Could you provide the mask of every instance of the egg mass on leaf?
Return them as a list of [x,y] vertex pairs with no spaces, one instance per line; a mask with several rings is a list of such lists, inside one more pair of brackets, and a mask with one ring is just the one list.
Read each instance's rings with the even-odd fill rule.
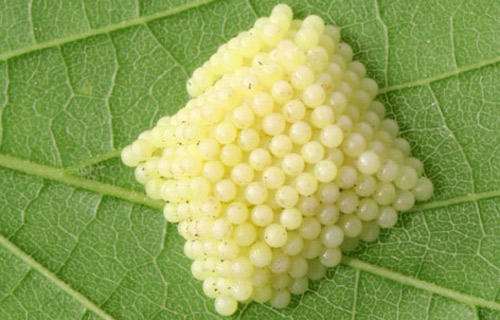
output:
[[398,212],[410,210],[415,202],[429,199],[434,191],[431,181],[423,176],[422,163],[411,156],[409,143],[398,136],[398,125],[394,120],[386,119],[383,104],[374,100],[378,90],[377,83],[367,77],[364,64],[352,60],[352,48],[340,40],[340,28],[325,24],[319,16],[311,15],[302,20],[294,20],[292,10],[282,3],[273,8],[271,16],[258,19],[250,30],[241,33],[219,48],[211,58],[195,71],[187,83],[187,89],[192,98],[176,115],[161,118],[155,127],[140,134],[137,140],[122,150],[122,160],[128,166],[135,167],[136,180],[144,185],[148,197],[165,200],[164,215],[170,223],[178,223],[179,234],[186,239],[184,253],[193,260],[191,271],[194,277],[202,281],[204,294],[215,299],[215,310],[222,315],[231,315],[236,311],[238,302],[268,302],[275,308],[287,307],[291,294],[301,294],[307,290],[309,281],[323,277],[326,268],[340,264],[343,251],[354,249],[359,241],[376,241],[380,229],[393,227],[398,218]]

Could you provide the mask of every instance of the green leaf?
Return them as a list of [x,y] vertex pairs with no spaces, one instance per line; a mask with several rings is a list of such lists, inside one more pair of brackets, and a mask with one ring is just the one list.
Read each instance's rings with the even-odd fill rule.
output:
[[[173,225],[166,224],[160,212],[161,203],[147,199],[128,168],[118,160],[119,150],[163,115],[175,112],[186,102],[185,82],[189,74],[225,41],[252,24],[257,16],[268,14],[276,1],[152,0],[55,1],[7,0],[0,2],[0,319],[218,319],[211,300],[204,297],[200,283],[190,276],[188,259],[182,255],[182,241]],[[302,296],[294,298],[289,308],[278,310],[254,303],[241,307],[235,319],[500,319],[500,52],[500,5],[493,1],[388,1],[310,1],[288,0],[299,16],[314,13],[341,27],[343,36],[382,88],[379,98],[388,107],[389,115],[400,124],[402,135],[411,142],[412,153],[424,161],[427,174],[436,186],[435,198],[403,216],[395,229],[382,232],[379,242],[361,247]]]

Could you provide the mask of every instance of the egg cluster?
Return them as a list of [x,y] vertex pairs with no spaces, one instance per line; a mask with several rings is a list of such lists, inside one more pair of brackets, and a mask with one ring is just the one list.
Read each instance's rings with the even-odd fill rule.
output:
[[282,4],[274,8],[270,17],[260,18],[250,30],[241,33],[222,46],[203,66],[195,70],[186,87],[192,98],[175,116],[161,118],[156,127],[141,134],[137,140],[123,150],[122,159],[126,165],[135,167],[135,178],[145,186],[148,197],[165,200],[164,215],[169,222],[178,223],[178,231],[186,240],[183,252],[193,261],[191,268],[192,275],[203,282],[203,290],[208,297],[215,298],[215,308],[221,315],[231,315],[237,308],[237,302],[269,302],[273,307],[283,308],[289,303],[291,294],[300,294],[307,290],[309,280],[323,277],[326,268],[340,264],[343,250],[353,250],[359,240],[375,241],[381,228],[391,228],[396,222],[399,212],[411,209],[415,202],[429,199],[434,191],[431,181],[423,176],[423,163],[410,156],[410,144],[398,136],[398,125],[394,120],[386,119],[383,104],[373,100],[378,90],[377,83],[367,77],[364,64],[352,60],[352,48],[341,41],[339,28],[325,24],[319,16],[311,15],[302,20],[293,20],[291,8]]

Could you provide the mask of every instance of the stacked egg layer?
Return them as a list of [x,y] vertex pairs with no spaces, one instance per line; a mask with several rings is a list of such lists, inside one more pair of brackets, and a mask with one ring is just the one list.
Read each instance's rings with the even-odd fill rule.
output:
[[300,294],[307,291],[309,280],[323,277],[326,267],[333,267],[340,263],[343,250],[353,250],[359,240],[375,241],[381,228],[390,228],[397,222],[398,212],[410,210],[416,201],[428,200],[433,192],[432,182],[423,176],[423,163],[410,156],[410,144],[399,136],[396,121],[385,118],[384,105],[374,100],[378,90],[377,84],[367,77],[364,64],[352,60],[352,49],[340,40],[339,28],[325,24],[320,17],[312,15],[302,20],[293,20],[291,9],[285,5],[277,5],[270,16],[258,19],[253,27],[222,45],[209,61],[195,71],[186,88],[193,98],[174,116],[161,118],[153,129],[143,132],[137,140],[123,150],[122,159],[126,165],[134,167],[136,179],[145,186],[148,197],[165,200],[164,215],[169,222],[178,223],[179,234],[186,239],[184,252],[193,262],[191,268],[193,276],[202,281],[205,294],[215,300],[215,308],[221,315],[231,315],[237,308],[237,302],[269,302],[273,307],[282,308],[289,303],[291,294]]

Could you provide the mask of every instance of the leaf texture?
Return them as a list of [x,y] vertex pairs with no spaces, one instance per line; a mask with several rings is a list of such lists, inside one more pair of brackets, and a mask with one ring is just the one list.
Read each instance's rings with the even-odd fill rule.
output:
[[[200,283],[192,278],[175,226],[166,223],[159,211],[161,203],[146,199],[131,170],[121,165],[118,151],[165,114],[172,114],[188,100],[184,87],[187,76],[229,38],[250,27],[256,17],[268,14],[277,1],[209,0],[133,0],[73,1],[5,0],[0,3],[0,291],[0,319],[218,319],[211,300],[204,297]],[[303,296],[295,297],[288,309],[278,310],[254,303],[241,307],[234,319],[500,319],[500,4],[485,0],[362,1],[358,0],[314,1],[287,0],[299,17],[314,13],[342,28],[343,39],[349,43],[381,88],[380,99],[400,125],[402,135],[411,142],[412,154],[424,161],[427,174],[437,187],[434,198],[403,215],[396,228],[383,232],[376,243],[362,246]]]

